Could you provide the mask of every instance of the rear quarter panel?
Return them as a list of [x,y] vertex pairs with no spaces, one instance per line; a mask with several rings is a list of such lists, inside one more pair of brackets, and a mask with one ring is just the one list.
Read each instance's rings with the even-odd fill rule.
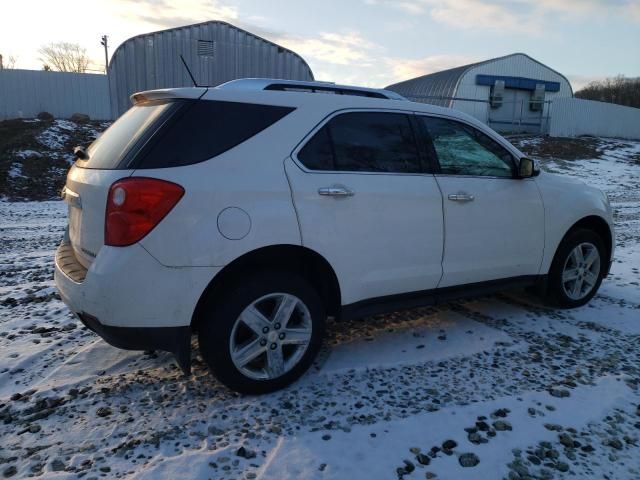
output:
[[[186,191],[184,197],[150,234],[141,241],[142,246],[161,263],[167,266],[224,266],[245,253],[268,245],[289,244],[300,245],[301,241],[298,223],[283,165],[284,160],[311,126],[306,126],[315,119],[296,110],[277,123],[269,127],[248,141],[214,158],[198,164],[175,168],[137,170],[134,175],[164,179],[182,185]],[[241,209],[250,217],[250,230],[242,239],[232,240],[223,236],[218,227],[218,217],[223,210],[230,207]]]

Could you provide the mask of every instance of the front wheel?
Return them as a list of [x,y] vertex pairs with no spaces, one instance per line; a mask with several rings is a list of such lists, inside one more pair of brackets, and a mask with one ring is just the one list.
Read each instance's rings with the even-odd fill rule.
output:
[[224,294],[206,301],[205,318],[199,333],[199,342],[201,353],[212,371],[219,380],[232,389],[244,393],[264,393],[282,388],[298,379],[308,368],[319,350],[324,333],[325,315],[321,299],[313,287],[305,279],[294,273],[274,272],[263,272],[252,276],[227,289]]
[[589,302],[596,293],[604,277],[606,257],[606,249],[602,240],[596,233],[590,230],[582,229],[569,233],[561,243],[554,258],[548,277],[548,292],[547,299],[554,305],[564,308],[573,308],[581,306]]

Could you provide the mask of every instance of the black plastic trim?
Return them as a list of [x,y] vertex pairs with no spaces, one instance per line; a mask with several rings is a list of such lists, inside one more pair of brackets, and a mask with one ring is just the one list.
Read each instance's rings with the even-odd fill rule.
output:
[[342,306],[340,318],[347,320],[388,313],[396,311],[445,303],[457,299],[485,295],[493,293],[509,288],[519,288],[543,284],[546,280],[546,276],[536,275],[527,275],[461,285],[406,293],[373,298]]
[[112,346],[127,350],[160,350],[173,353],[180,367],[186,375],[190,375],[191,353],[191,326],[173,327],[117,327],[104,325],[95,317],[82,311],[78,316],[85,326],[96,333]]

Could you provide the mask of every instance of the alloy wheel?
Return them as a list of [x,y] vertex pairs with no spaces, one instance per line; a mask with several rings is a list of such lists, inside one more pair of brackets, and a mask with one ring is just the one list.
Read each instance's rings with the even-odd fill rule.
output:
[[311,341],[312,333],[312,322],[309,309],[298,297],[285,293],[272,293],[259,298],[246,307],[236,320],[232,330],[229,346],[232,360],[235,366],[243,375],[256,380],[270,380],[280,377],[295,367],[303,356]]
[[565,261],[564,267],[562,273],[562,285],[565,293],[571,300],[578,301],[589,295],[597,283],[600,272],[600,255],[597,248],[594,244],[587,242],[583,242],[576,246],[570,253]]

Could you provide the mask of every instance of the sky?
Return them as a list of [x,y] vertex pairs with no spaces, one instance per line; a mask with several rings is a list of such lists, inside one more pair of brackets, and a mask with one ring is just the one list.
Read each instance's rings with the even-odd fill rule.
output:
[[77,43],[86,48],[92,60],[91,69],[104,69],[104,51],[100,43],[101,34],[109,35],[110,55],[120,43],[137,34],[211,20],[224,20],[294,50],[308,62],[318,80],[377,87],[463,64],[517,52],[524,52],[568,77],[575,91],[592,81],[621,74],[630,77],[640,76],[640,0],[320,0],[3,0],[0,4],[0,52],[7,63],[9,56],[15,58],[15,68],[41,69],[43,64],[38,53],[40,47],[50,42],[61,41]]

